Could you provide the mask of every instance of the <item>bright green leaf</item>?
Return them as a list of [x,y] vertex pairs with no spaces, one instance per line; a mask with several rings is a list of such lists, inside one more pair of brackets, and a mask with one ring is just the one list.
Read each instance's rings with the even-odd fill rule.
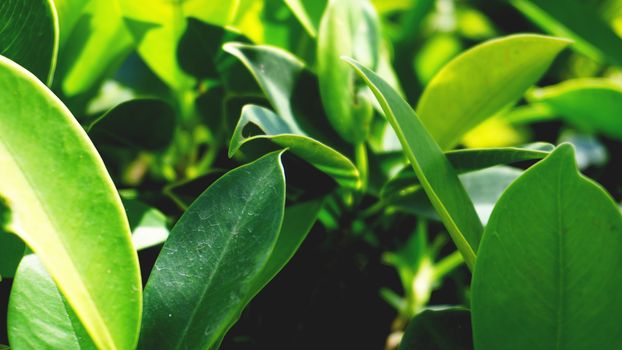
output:
[[52,80],[56,64],[58,47],[58,20],[55,8],[51,0],[2,0],[0,4],[0,54],[18,63],[36,76],[45,83],[50,84]]
[[169,349],[192,348],[211,348],[218,342],[243,308],[243,302],[256,293],[254,282],[265,266],[276,244],[283,220],[285,199],[285,179],[280,159],[282,151],[269,154],[254,162],[231,171],[211,185],[185,212],[173,229],[154,267],[145,289],[145,309],[139,349],[165,348]]
[[618,336],[622,330],[622,298],[618,296],[622,285],[622,276],[618,273],[622,267],[622,217],[616,204],[600,186],[580,175],[576,168],[572,146],[564,144],[542,161],[528,170],[506,190],[494,209],[482,240],[472,281],[472,318],[475,345],[477,349],[573,349],[622,348],[622,339]]
[[78,350],[97,349],[75,314],[62,295],[36,255],[31,254],[24,257],[18,268],[12,288],[8,314],[9,327],[8,332],[11,346],[16,349],[49,349]]
[[136,250],[140,250],[152,247],[161,244],[166,241],[169,235],[169,231],[166,216],[158,210],[136,199],[123,199],[123,203],[127,214],[132,234],[132,241]]
[[[291,128],[284,119],[267,109],[259,106],[247,105],[243,108],[242,113],[231,139],[229,147],[229,157],[233,156],[243,145],[258,139],[268,139],[280,146],[288,149],[299,157],[305,160],[327,174],[335,178],[337,182],[346,187],[357,188],[361,185],[357,169],[348,158],[331,148],[301,132],[297,132]],[[250,124],[257,126],[264,134],[245,137],[244,130]]]
[[427,86],[417,106],[417,112],[426,128],[443,149],[451,149],[459,142],[462,135],[486,119],[492,116],[505,107],[516,102],[530,86],[537,82],[551,64],[559,52],[569,44],[568,40],[538,35],[522,34],[491,40],[479,45],[463,53],[443,67]]
[[428,132],[413,110],[388,83],[368,69],[351,59],[346,59],[366,82],[376,97],[398,137],[403,147],[404,151],[411,163],[427,195],[440,216],[452,239],[462,254],[467,265],[472,268],[475,260],[475,256],[482,231],[482,226],[474,208],[448,159],[444,155],[441,149]]
[[81,127],[62,103],[32,75],[10,60],[0,57],[0,166],[2,173],[0,191],[12,213],[14,225],[10,227],[39,257],[98,346],[102,348],[132,348],[137,340],[141,306],[140,276],[137,256],[131,244],[128,224],[115,188],[98,154]]

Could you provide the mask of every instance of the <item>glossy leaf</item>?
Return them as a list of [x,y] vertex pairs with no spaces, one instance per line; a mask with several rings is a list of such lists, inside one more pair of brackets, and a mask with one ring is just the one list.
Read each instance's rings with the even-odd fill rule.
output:
[[138,51],[149,66],[160,78],[170,86],[179,89],[187,89],[192,87],[193,79],[180,68],[177,59],[177,45],[185,30],[187,17],[195,17],[205,22],[220,25],[224,25],[230,22],[233,18],[238,1],[225,1],[215,2],[207,0],[191,1],[159,1],[155,2],[146,0],[117,0],[127,27],[138,47]]
[[368,69],[351,59],[347,60],[368,85],[376,97],[399,139],[407,156],[413,167],[425,191],[448,231],[452,239],[462,254],[467,265],[472,268],[475,260],[475,256],[482,231],[482,225],[468,196],[450,163],[439,146],[425,128],[414,111],[399,95],[390,85]]
[[162,151],[171,143],[175,132],[176,122],[175,112],[169,104],[159,99],[135,99],[119,104],[89,124],[87,131],[96,142],[103,142],[108,144],[132,148],[147,151]]
[[78,350],[97,349],[75,314],[62,295],[36,255],[32,254],[25,256],[19,266],[12,288],[8,314],[9,327],[8,332],[11,346],[16,349],[74,349]]
[[132,241],[136,250],[141,250],[161,244],[166,241],[170,233],[168,228],[166,216],[158,210],[136,199],[124,199],[123,202],[128,218],[132,235]]
[[[60,55],[58,71],[60,76],[57,80],[64,94],[68,96],[74,96],[90,92],[116,69],[134,47],[133,40],[124,24],[118,7],[109,0],[92,0],[83,2],[87,5],[72,5],[76,6],[84,6],[81,15],[77,21],[68,38],[64,43]],[[61,24],[61,30],[65,29]]]
[[472,281],[472,316],[475,348],[480,349],[581,349],[622,347],[622,299],[619,295],[622,279],[619,272],[622,267],[622,257],[619,253],[622,242],[622,217],[616,204],[600,186],[580,175],[576,168],[572,146],[564,144],[545,159],[528,170],[506,190],[494,209],[482,240]]
[[[469,172],[483,169],[498,165],[506,165],[524,161],[537,160],[541,159],[547,156],[554,148],[553,144],[543,143],[534,143],[520,147],[487,148],[483,149],[464,149],[445,152],[445,155],[458,175]],[[385,184],[381,192],[382,197],[386,198],[406,190],[410,187],[419,185],[416,175],[411,167],[405,167],[401,171]]]
[[359,143],[365,140],[368,133],[373,114],[370,102],[365,95],[365,90],[355,83],[355,75],[345,62],[341,61],[342,56],[352,57],[375,70],[379,63],[380,39],[377,16],[369,0],[330,0],[321,19],[318,35],[317,62],[317,72],[319,80],[321,97],[328,117],[334,129],[346,140],[353,143]]
[[[360,186],[359,174],[357,169],[348,158],[326,145],[309,137],[301,131],[296,132],[285,120],[268,109],[253,105],[248,105],[243,108],[242,113],[231,139],[229,146],[229,157],[233,156],[243,145],[258,139],[268,139],[280,146],[288,149],[293,153],[327,174],[335,178],[337,182],[346,187],[356,188]],[[264,134],[245,137],[244,130],[250,124],[257,126]]]
[[0,4],[0,48],[0,54],[18,63],[36,76],[45,83],[50,84],[53,78],[58,48],[58,20],[54,4],[49,0],[2,0]]
[[0,57],[0,158],[2,173],[0,192],[11,210],[15,224],[12,229],[39,257],[98,346],[104,348],[132,348],[137,340],[141,306],[140,278],[137,256],[131,244],[129,228],[118,195],[101,159],[81,127],[62,103],[29,72],[7,59]]
[[421,349],[432,350],[464,350],[473,349],[473,342],[471,332],[470,312],[465,309],[456,307],[437,310],[429,309],[424,311],[412,319],[405,331],[400,345],[399,350],[417,350]]
[[210,348],[216,345],[243,308],[242,302],[257,292],[253,287],[257,277],[265,266],[276,244],[283,219],[283,209],[285,201],[285,180],[280,158],[282,152],[278,151],[267,155],[254,162],[231,171],[215,182],[189,207],[173,229],[159,256],[145,289],[145,309],[139,349],[165,348],[169,349],[190,348]]
[[511,0],[510,3],[518,9],[532,21],[545,31],[553,35],[572,39],[576,43],[573,47],[590,57],[598,61],[605,60],[622,67],[622,40],[602,18],[596,9],[594,5],[577,0],[554,1],[546,0]]
[[569,41],[557,38],[530,34],[520,34],[492,40],[479,45],[461,54],[441,69],[427,86],[419,102],[416,110],[426,128],[443,149],[451,149],[459,142],[462,135],[486,119],[492,116],[505,107],[516,102],[530,86],[537,82],[551,64],[558,53],[568,45]]
[[224,50],[239,59],[248,69],[255,79],[274,110],[292,130],[298,133],[302,132],[323,143],[334,147],[343,146],[343,142],[335,133],[328,122],[321,105],[321,100],[318,93],[319,87],[317,79],[306,68],[303,62],[286,51],[274,47],[262,45],[250,45],[239,43],[228,43],[223,46]]
[[613,82],[602,79],[587,79],[568,80],[560,84],[536,90],[528,96],[530,101],[547,106],[556,114],[581,128],[587,131],[595,131],[615,138],[622,139],[622,118],[620,118],[620,110],[622,110],[622,86]]

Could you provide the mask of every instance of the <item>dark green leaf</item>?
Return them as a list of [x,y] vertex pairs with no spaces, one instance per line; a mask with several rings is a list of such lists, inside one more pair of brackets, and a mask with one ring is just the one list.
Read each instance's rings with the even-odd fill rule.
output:
[[406,329],[400,345],[399,350],[466,350],[473,349],[473,342],[471,334],[471,329],[470,312],[464,308],[455,307],[437,310],[430,309],[425,311],[413,318]]
[[[258,139],[268,139],[280,146],[287,148],[293,153],[332,177],[343,186],[354,188],[360,187],[360,182],[358,170],[349,159],[333,149],[309,137],[303,131],[297,131],[282,118],[266,108],[253,105],[248,105],[243,108],[242,113],[231,139],[229,146],[229,156],[231,157],[245,144]],[[265,134],[245,137],[244,133],[245,129],[250,123],[256,126]]]
[[482,240],[473,277],[472,292],[472,314],[475,348],[480,349],[575,349],[622,348],[622,299],[619,292],[622,287],[622,277],[619,272],[622,267],[622,217],[616,204],[600,186],[580,175],[576,168],[572,146],[564,144],[542,161],[527,171],[506,190],[494,209]]
[[211,348],[216,344],[241,311],[246,300],[257,292],[254,288],[256,280],[266,265],[278,239],[283,219],[283,211],[285,200],[285,179],[280,161],[281,151],[267,155],[254,162],[231,171],[215,182],[191,205],[173,229],[159,256],[145,289],[144,317],[139,348],[144,349],[164,348],[169,349],[192,348]]
[[157,99],[136,99],[121,103],[90,124],[87,128],[89,133],[96,143],[102,142],[111,145],[134,148],[139,150],[152,151],[160,151],[166,148],[172,141],[176,125],[176,117],[175,113],[168,103]]
[[16,62],[34,74],[40,80],[48,84],[52,81],[56,64],[58,45],[58,20],[55,8],[51,0],[2,0],[0,4],[0,54]]

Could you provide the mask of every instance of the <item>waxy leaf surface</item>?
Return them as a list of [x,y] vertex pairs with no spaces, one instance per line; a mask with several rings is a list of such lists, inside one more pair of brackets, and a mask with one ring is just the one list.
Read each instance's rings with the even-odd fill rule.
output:
[[496,205],[486,228],[479,250],[472,283],[472,319],[475,348],[480,349],[571,349],[622,348],[622,340],[619,336],[622,331],[622,276],[619,272],[622,267],[622,217],[616,204],[600,186],[580,175],[576,167],[572,145],[563,144],[549,156],[528,170],[508,188]]

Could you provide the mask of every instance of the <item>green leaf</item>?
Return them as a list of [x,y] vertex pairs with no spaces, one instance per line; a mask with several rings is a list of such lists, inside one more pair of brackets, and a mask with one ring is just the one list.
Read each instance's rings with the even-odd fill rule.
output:
[[58,20],[55,8],[50,0],[3,0],[0,4],[0,48],[0,54],[18,63],[36,76],[45,83],[50,84],[52,80],[56,63],[58,48]]
[[0,57],[0,166],[2,173],[0,192],[11,210],[15,224],[11,228],[39,257],[98,346],[102,348],[132,348],[137,340],[141,306],[140,276],[137,256],[131,244],[128,224],[118,195],[101,159],[81,127],[62,103],[32,75],[10,60]]
[[[457,174],[463,174],[469,172],[483,169],[498,165],[505,165],[525,161],[542,159],[548,155],[554,148],[553,144],[543,143],[534,143],[520,147],[510,147],[475,149],[462,149],[445,152],[445,155],[450,162]],[[381,196],[386,198],[407,190],[411,187],[419,185],[416,175],[411,167],[405,167],[396,175],[387,182],[382,189]]]
[[399,139],[404,151],[411,163],[425,191],[458,249],[462,253],[467,266],[473,267],[474,261],[482,230],[482,226],[473,205],[469,199],[453,168],[439,146],[425,128],[413,110],[388,83],[371,71],[352,59],[346,58],[372,90]]
[[103,142],[108,144],[148,151],[163,151],[172,141],[174,136],[176,124],[176,117],[175,112],[169,104],[159,99],[134,99],[118,105],[89,124],[86,128],[89,134],[97,143]]
[[82,13],[61,50],[58,71],[60,85],[64,94],[68,96],[75,96],[94,90],[105,78],[114,73],[114,71],[134,48],[134,44],[119,12],[118,6],[114,5],[108,0],[90,0],[86,6],[82,9]]
[[473,349],[473,342],[471,334],[471,329],[470,312],[464,308],[456,307],[451,307],[438,310],[430,309],[424,311],[412,319],[406,329],[400,345],[399,350],[417,350],[421,349],[432,350],[462,350]]
[[622,217],[616,204],[600,186],[580,175],[576,168],[572,145],[563,144],[549,156],[528,170],[506,190],[494,209],[482,240],[472,281],[472,316],[475,348],[480,349],[571,349],[622,348],[622,339],[618,336],[622,330],[622,298],[618,297],[622,284],[622,276],[618,273],[622,267]]
[[36,255],[31,254],[24,257],[20,264],[12,287],[8,313],[8,332],[10,344],[16,349],[74,349],[78,350],[97,349],[72,309],[62,295]]
[[595,131],[615,138],[622,139],[622,120],[619,113],[622,109],[622,86],[606,79],[583,78],[585,79],[568,80],[556,85],[536,90],[527,96],[531,102],[546,105],[556,114],[583,129],[587,131]]
[[179,67],[177,59],[177,45],[185,30],[187,17],[194,17],[211,24],[220,25],[228,24],[233,18],[238,1],[226,1],[214,2],[209,0],[189,1],[163,1],[135,0],[117,0],[127,27],[138,47],[138,52],[148,65],[162,80],[175,89],[191,89],[194,80]]
[[466,51],[445,65],[426,87],[417,107],[417,113],[426,128],[443,149],[451,149],[459,142],[462,135],[507,106],[516,102],[530,86],[537,82],[551,64],[559,52],[569,44],[569,40],[532,34],[519,34],[491,40]]
[[[231,157],[245,144],[257,139],[268,139],[280,146],[288,149],[294,154],[313,165],[320,170],[331,176],[341,185],[352,188],[360,188],[359,172],[349,159],[333,149],[299,131],[295,131],[285,120],[268,109],[254,105],[246,105],[242,110],[241,116],[232,136],[229,146],[229,156]],[[246,127],[250,124],[257,126],[264,134],[247,137],[243,135]]]
[[316,38],[322,14],[326,6],[327,0],[285,0],[286,4],[298,19],[311,37]]
[[158,210],[136,199],[123,199],[123,203],[127,214],[132,234],[132,241],[136,250],[141,250],[161,244],[166,241],[169,235],[169,231],[166,216]]
[[210,348],[216,344],[242,309],[245,300],[256,293],[254,282],[265,266],[276,244],[283,219],[283,211],[285,200],[285,179],[280,159],[282,151],[269,154],[254,162],[231,171],[215,182],[189,207],[173,229],[159,256],[145,289],[145,308],[139,348],[144,349],[164,348],[168,349],[191,348]]
[[0,278],[13,277],[18,266],[26,250],[26,248],[23,242],[20,238],[10,232],[10,228],[13,224],[13,216],[4,199],[0,196]]
[[510,3],[523,13],[532,21],[545,31],[553,35],[572,39],[575,43],[574,48],[597,61],[605,60],[622,67],[622,40],[603,19],[596,10],[594,5],[576,0],[557,1],[541,0],[511,0]]
[[321,98],[330,122],[336,131],[346,140],[352,143],[359,143],[365,140],[368,134],[373,115],[372,106],[366,95],[366,89],[359,85],[355,84],[355,75],[345,62],[341,61],[341,56],[351,57],[376,70],[379,62],[380,38],[377,16],[373,7],[368,0],[330,0],[322,17],[318,34],[317,63],[317,70],[320,86]]
[[223,46],[223,50],[238,58],[248,69],[255,79],[266,97],[275,111],[290,128],[297,133],[303,132],[313,138],[325,144],[333,146],[343,146],[343,141],[335,134],[326,117],[322,108],[320,96],[318,96],[319,86],[316,77],[307,70],[303,62],[288,52],[275,47],[258,45],[250,45],[239,43],[227,43]]

